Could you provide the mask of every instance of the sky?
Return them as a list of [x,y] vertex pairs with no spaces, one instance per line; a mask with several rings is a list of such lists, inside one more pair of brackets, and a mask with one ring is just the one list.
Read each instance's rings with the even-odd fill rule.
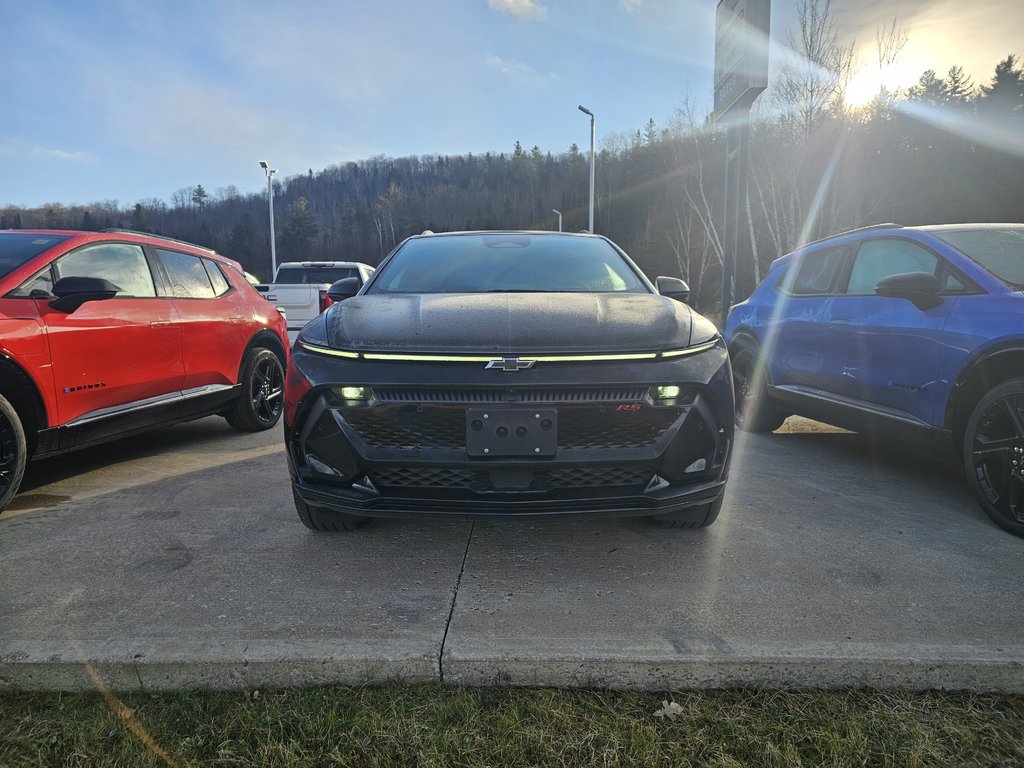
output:
[[[296,0],[289,3],[241,0],[0,0],[4,76],[0,80],[0,207],[117,201],[122,208],[154,197],[168,202],[176,190],[201,184],[212,194],[231,185],[243,193],[261,191],[267,183],[258,161],[265,159],[285,178],[345,162],[380,156],[511,152],[516,141],[558,154],[575,142],[585,152],[589,146],[589,118],[576,109],[580,103],[596,113],[598,146],[643,128],[650,118],[663,128],[686,103],[701,117],[711,110],[716,0]],[[1024,54],[1024,0],[831,0],[834,17],[843,40],[856,43],[868,91],[882,78],[874,55],[875,29],[896,19],[910,34],[896,65],[885,74],[889,88],[909,86],[928,67],[941,73],[958,63],[978,82],[987,82],[997,62],[1010,53]],[[781,45],[795,24],[795,0],[772,0],[772,44]],[[773,65],[784,58],[773,49]]]

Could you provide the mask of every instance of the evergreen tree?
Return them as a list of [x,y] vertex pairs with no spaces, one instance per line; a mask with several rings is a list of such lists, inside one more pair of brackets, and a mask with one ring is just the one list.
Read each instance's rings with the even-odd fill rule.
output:
[[193,190],[191,200],[196,207],[202,208],[205,206],[208,196],[208,194],[201,184],[198,184]]
[[304,197],[300,197],[288,207],[283,228],[281,234],[281,246],[288,256],[298,259],[307,256],[313,241],[319,231],[319,225],[316,215],[309,209],[308,200]]
[[907,95],[908,100],[935,105],[945,104],[949,96],[946,82],[942,78],[937,78],[934,70],[929,69],[922,74],[917,84],[909,88]]
[[975,87],[972,78],[966,75],[962,67],[958,66],[951,66],[945,79],[946,89],[946,98],[948,103],[953,104],[964,104],[972,100],[974,96]]
[[645,128],[644,135],[645,140],[648,145],[653,144],[658,138],[655,122],[653,118],[649,118]]
[[130,228],[137,231],[147,231],[147,226],[145,210],[141,203],[136,203],[133,210]]
[[998,63],[990,85],[981,87],[982,94],[979,103],[979,107],[991,113],[1006,114],[1024,118],[1024,69],[1017,66],[1017,59],[1015,55],[1011,54]]

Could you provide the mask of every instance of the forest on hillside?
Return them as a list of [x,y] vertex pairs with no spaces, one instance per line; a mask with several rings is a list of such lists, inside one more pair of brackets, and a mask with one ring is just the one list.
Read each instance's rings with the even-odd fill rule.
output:
[[[881,90],[870,104],[854,109],[847,104],[846,91],[853,69],[853,46],[842,46],[826,0],[804,0],[800,6],[800,30],[787,41],[804,63],[783,67],[758,103],[751,129],[750,179],[745,216],[751,243],[737,270],[738,296],[747,295],[771,260],[804,242],[856,227],[889,221],[906,225],[976,221],[1024,221],[1024,69],[1015,54],[1005,56],[988,78],[976,83],[956,65],[943,74],[925,71],[917,84],[896,94]],[[274,181],[278,260],[353,260],[376,264],[403,238],[426,230],[557,229],[556,210],[561,210],[566,232],[587,228],[588,152],[574,145],[558,153],[516,142],[510,152],[395,158],[380,156]],[[719,303],[724,195],[725,129],[683,105],[668,126],[650,120],[631,135],[606,136],[596,161],[595,230],[617,242],[650,275],[676,275],[689,281],[698,307],[711,314]],[[266,194],[241,194],[233,186],[209,192],[202,183],[175,191],[170,200],[148,199],[126,207],[113,200],[86,205],[0,208],[0,228],[94,228],[123,227],[176,237],[214,248],[262,278],[270,279],[270,249]],[[896,60],[908,33],[895,22],[876,36],[879,67]]]

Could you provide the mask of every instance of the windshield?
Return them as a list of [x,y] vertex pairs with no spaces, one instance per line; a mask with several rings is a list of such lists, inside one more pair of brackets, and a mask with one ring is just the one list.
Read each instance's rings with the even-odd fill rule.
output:
[[292,284],[332,284],[342,279],[358,276],[358,269],[350,267],[325,267],[321,268],[311,267],[296,267],[292,268],[281,268],[278,272],[274,283],[283,285]]
[[1024,287],[1024,227],[1008,227],[971,230],[937,231],[932,234],[953,246],[997,277],[1014,287]]
[[483,234],[479,235],[436,236],[413,239],[402,246],[372,285],[368,293],[473,293],[496,292],[647,292],[647,288],[618,252],[605,239],[528,234]]
[[5,233],[0,238],[0,278],[4,277],[33,258],[54,245],[68,238],[65,236],[10,233]]

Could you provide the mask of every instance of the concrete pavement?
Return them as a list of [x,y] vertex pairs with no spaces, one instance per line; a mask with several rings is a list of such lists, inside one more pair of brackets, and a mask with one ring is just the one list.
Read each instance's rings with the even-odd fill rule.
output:
[[252,688],[285,685],[431,680],[473,684],[587,685],[655,689],[742,684],[974,689],[1024,693],[1024,543],[984,519],[955,468],[806,421],[792,418],[781,434],[740,437],[725,508],[717,524],[704,531],[663,530],[642,519],[555,520],[376,520],[356,534],[318,535],[303,528],[292,508],[279,432],[241,436],[213,417],[112,445],[101,455],[64,457],[32,466],[14,506],[0,517],[0,687],[42,689]]

